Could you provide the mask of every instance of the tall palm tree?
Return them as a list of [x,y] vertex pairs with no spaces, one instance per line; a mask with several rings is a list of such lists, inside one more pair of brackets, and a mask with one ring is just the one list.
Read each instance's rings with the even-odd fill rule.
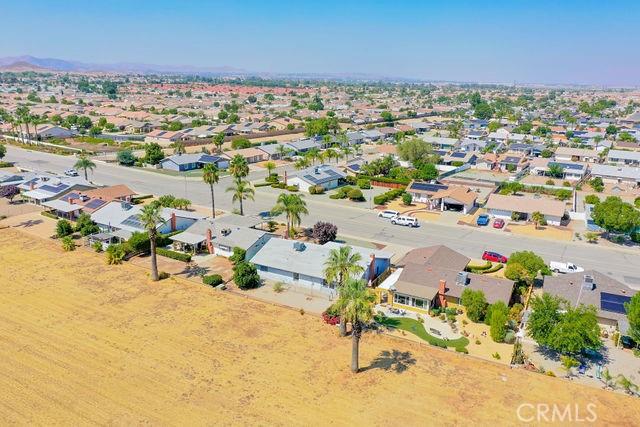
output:
[[216,147],[217,150],[220,154],[222,151],[222,147],[224,143],[224,140],[225,136],[224,132],[220,132],[213,137],[213,143]]
[[[362,275],[364,268],[359,264],[362,259],[361,253],[353,252],[351,246],[343,246],[331,250],[327,259],[324,265],[324,276],[325,280],[328,284],[337,283],[339,292],[341,292],[344,285],[348,279]],[[346,336],[346,320],[341,316],[340,325],[340,336]]]
[[367,323],[373,318],[374,295],[369,290],[365,281],[354,279],[348,279],[344,285],[336,303],[336,307],[340,314],[341,318],[352,325],[352,350],[351,371],[355,373],[359,372],[359,345],[363,327]]
[[276,165],[274,162],[270,161],[265,164],[265,168],[266,168],[268,172],[268,176],[270,177],[273,171],[276,167]]
[[76,169],[80,169],[84,170],[84,174],[85,180],[89,180],[88,179],[87,169],[93,171],[96,167],[95,163],[84,154],[81,154],[78,159],[74,166]]
[[305,155],[306,158],[307,156],[314,166],[317,159],[318,160],[320,157],[320,150],[316,148],[311,148]]
[[303,157],[299,159],[301,160],[296,161],[294,165],[294,167],[298,170],[304,169],[310,166],[310,162],[308,158],[307,157]]
[[240,154],[236,154],[231,160],[229,164],[229,173],[238,181],[242,180],[242,178],[246,177],[249,173],[249,167],[246,159]]
[[212,207],[212,216],[215,220],[215,206],[214,185],[219,182],[219,172],[218,167],[214,164],[206,164],[203,169],[203,181],[208,184],[210,188]]
[[152,204],[146,205],[139,214],[139,219],[144,228],[147,230],[149,236],[151,260],[151,276],[153,281],[157,281],[159,279],[158,272],[156,252],[157,225],[162,221],[161,212],[162,207],[159,204],[153,203]]
[[248,181],[239,179],[241,180],[235,180],[233,186],[227,188],[226,191],[233,193],[232,200],[234,202],[239,202],[240,211],[240,215],[244,215],[243,206],[243,201],[246,199],[254,200],[255,189],[253,189]]
[[352,152],[353,150],[347,144],[345,147],[344,145],[341,149],[345,159],[348,160],[349,156]]
[[303,214],[307,215],[309,213],[302,195],[296,194],[281,193],[278,198],[275,206],[271,211],[272,215],[277,215],[285,213],[287,218],[287,236],[292,239],[295,227],[301,223],[301,215]]
[[336,159],[336,163],[338,163],[339,156],[337,151],[335,150],[336,149],[330,148],[324,151],[326,152],[324,153],[328,160],[334,159],[335,158]]

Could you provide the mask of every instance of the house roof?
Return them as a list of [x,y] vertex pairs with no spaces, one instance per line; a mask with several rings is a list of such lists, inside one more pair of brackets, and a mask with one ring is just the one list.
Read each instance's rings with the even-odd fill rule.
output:
[[81,193],[90,197],[105,200],[110,200],[121,199],[135,195],[137,194],[127,186],[123,184],[98,188],[84,191]]
[[625,167],[599,164],[594,164],[591,169],[591,173],[593,176],[621,178],[634,179],[640,181],[640,168]]
[[213,219],[200,219],[193,224],[183,232],[172,236],[170,239],[191,244],[199,243],[206,240],[208,229],[211,233],[212,241],[213,245],[223,245],[232,248],[236,246],[245,249],[251,247],[256,241],[264,236],[266,232],[242,226],[226,226]]
[[557,217],[561,217],[565,214],[566,208],[566,204],[561,201],[521,196],[494,194],[490,195],[485,206],[486,209],[493,209],[514,212],[518,212],[530,214],[537,211],[541,212],[542,214]]
[[633,151],[615,150],[610,150],[608,153],[608,158],[611,159],[618,159],[627,160],[640,161],[640,152]]
[[294,177],[297,177],[312,185],[318,185],[337,180],[346,176],[347,175],[343,172],[330,165],[320,165],[318,166],[312,166],[302,170],[295,174]]

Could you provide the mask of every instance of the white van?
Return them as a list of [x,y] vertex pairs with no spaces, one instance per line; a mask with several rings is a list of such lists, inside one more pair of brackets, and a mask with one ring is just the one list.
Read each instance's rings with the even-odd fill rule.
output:
[[385,210],[378,213],[378,217],[388,219],[393,218],[399,216],[399,212],[398,211],[390,210]]
[[412,227],[418,227],[419,225],[417,218],[406,216],[398,216],[391,219],[391,223],[395,225],[400,225]]

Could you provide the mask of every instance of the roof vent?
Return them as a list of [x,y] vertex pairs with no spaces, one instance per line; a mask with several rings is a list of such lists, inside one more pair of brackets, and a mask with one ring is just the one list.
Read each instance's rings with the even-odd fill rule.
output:
[[585,290],[594,290],[595,288],[595,281],[593,276],[589,275],[584,275],[582,284],[582,288]]
[[227,228],[226,229],[222,229],[221,232],[221,233],[223,236],[227,236],[231,233],[231,229]]
[[305,250],[306,246],[303,242],[294,242],[293,246],[295,251],[301,252]]
[[459,271],[456,277],[456,284],[462,286],[466,286],[468,283],[468,277],[469,273],[464,271],[461,271],[460,273]]
[[314,169],[314,173],[316,174],[320,174],[320,172],[319,167],[315,167]]

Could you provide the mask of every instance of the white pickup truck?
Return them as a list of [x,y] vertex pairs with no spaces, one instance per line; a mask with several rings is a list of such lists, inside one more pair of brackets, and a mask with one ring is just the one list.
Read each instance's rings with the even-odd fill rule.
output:
[[560,273],[572,273],[583,272],[584,270],[583,268],[569,262],[556,262],[552,261],[550,264],[550,268],[553,272]]

